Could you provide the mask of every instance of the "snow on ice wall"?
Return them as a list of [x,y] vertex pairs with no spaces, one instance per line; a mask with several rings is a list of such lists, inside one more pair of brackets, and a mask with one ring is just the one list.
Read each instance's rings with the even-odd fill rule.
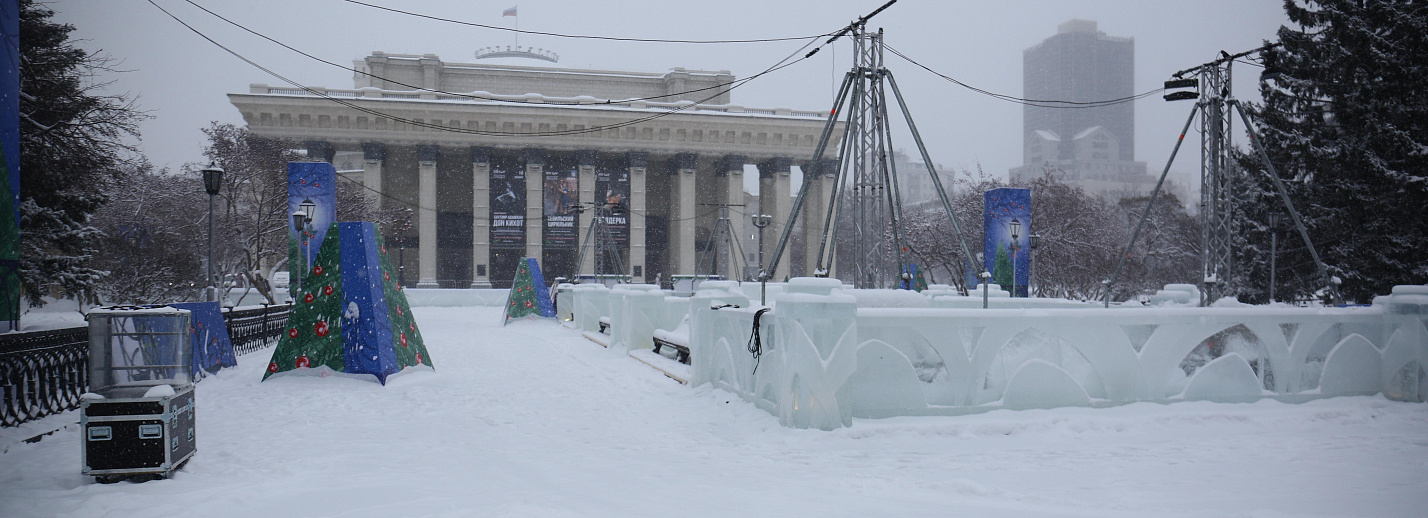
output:
[[[1339,395],[1383,393],[1393,399],[1423,401],[1428,391],[1428,328],[1428,286],[1400,286],[1368,308],[1307,309],[1286,307],[1222,308],[1166,307],[1155,308],[975,309],[916,307],[844,288],[835,279],[793,279],[761,319],[762,356],[755,358],[749,346],[754,313],[738,286],[705,285],[690,303],[690,339],[694,384],[711,383],[736,393],[777,416],[786,426],[828,429],[849,425],[852,417],[966,413],[994,408],[1026,409],[1065,406],[1102,406],[1138,401],[1206,400],[1238,403],[1273,396],[1290,402]],[[709,309],[725,303],[739,304],[740,308]],[[859,307],[863,301],[896,307]]]

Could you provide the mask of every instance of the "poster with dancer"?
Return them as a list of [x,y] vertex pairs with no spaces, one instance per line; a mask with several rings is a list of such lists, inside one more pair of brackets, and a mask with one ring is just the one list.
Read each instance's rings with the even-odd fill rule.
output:
[[524,168],[514,167],[508,163],[492,163],[490,173],[490,194],[491,220],[490,240],[492,249],[525,249],[525,226],[526,184]]
[[549,168],[544,171],[543,198],[544,235],[543,246],[548,248],[563,249],[575,249],[578,241],[578,224],[576,206],[579,201],[579,183],[578,170],[572,166],[565,168]]

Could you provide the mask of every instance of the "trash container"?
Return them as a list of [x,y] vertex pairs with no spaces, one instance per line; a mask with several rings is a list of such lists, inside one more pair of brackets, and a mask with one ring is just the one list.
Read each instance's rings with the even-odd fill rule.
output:
[[104,483],[113,482],[135,475],[159,478],[169,477],[195,453],[194,388],[190,375],[190,311],[166,306],[122,306],[96,309],[87,314],[90,338],[89,357],[89,391],[82,396],[81,406],[82,452],[82,473]]

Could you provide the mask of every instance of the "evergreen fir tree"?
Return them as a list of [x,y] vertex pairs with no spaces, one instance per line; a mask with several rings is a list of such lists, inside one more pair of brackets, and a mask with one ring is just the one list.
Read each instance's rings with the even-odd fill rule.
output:
[[1002,244],[998,244],[997,250],[994,261],[993,282],[997,284],[1003,289],[1009,291],[1013,289],[1013,269],[1007,249]]
[[23,0],[19,4],[21,98],[20,102],[21,168],[21,213],[20,272],[29,303],[39,305],[51,285],[59,285],[70,295],[92,290],[105,273],[89,266],[100,231],[89,224],[90,216],[109,200],[105,191],[126,173],[124,165],[136,151],[126,142],[137,135],[137,122],[145,116],[123,95],[102,95],[109,83],[93,83],[93,75],[110,70],[111,60],[76,47],[68,37],[75,27],[52,22],[55,13],[44,4]]
[[294,288],[296,296],[285,334],[280,339],[264,379],[275,373],[294,369],[327,367],[336,372],[344,372],[342,320],[344,295],[341,277],[339,235],[334,222],[317,253],[312,268],[305,272],[299,271],[294,272],[302,275],[301,289]]
[[[1421,213],[1428,204],[1428,88],[1428,4],[1406,0],[1286,0],[1288,18],[1300,27],[1282,27],[1278,34],[1282,46],[1263,53],[1266,72],[1260,82],[1265,104],[1251,107],[1264,144],[1330,273],[1342,278],[1342,293],[1347,299],[1365,302],[1399,284],[1421,284],[1428,280],[1428,219]],[[1269,228],[1264,224],[1268,210],[1283,210],[1277,194],[1252,149],[1240,157],[1254,185],[1246,190],[1243,206],[1247,242],[1254,244],[1242,253],[1243,271],[1251,271],[1259,283],[1267,282]],[[1322,287],[1306,249],[1287,217],[1280,231],[1280,297],[1309,294]]]

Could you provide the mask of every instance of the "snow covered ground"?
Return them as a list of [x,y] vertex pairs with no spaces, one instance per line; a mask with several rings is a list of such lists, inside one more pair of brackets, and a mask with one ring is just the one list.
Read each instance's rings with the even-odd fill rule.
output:
[[[259,384],[270,350],[239,357],[240,365],[198,384],[198,454],[171,480],[100,485],[80,475],[80,434],[72,425],[36,443],[18,442],[41,425],[0,431],[0,516],[227,516],[247,518],[275,516],[885,516],[909,513],[937,516],[1428,516],[1428,405],[1392,402],[1379,397],[1334,398],[1295,405],[1266,400],[1251,404],[1134,404],[1106,409],[1069,408],[1045,411],[998,411],[959,417],[915,417],[855,421],[852,427],[831,432],[783,428],[774,417],[727,393],[707,386],[688,388],[617,350],[605,349],[552,322],[520,322],[501,328],[498,308],[417,308],[416,313],[437,370],[393,377],[387,386],[345,378],[286,377]],[[52,429],[78,420],[70,412],[38,423]]]

